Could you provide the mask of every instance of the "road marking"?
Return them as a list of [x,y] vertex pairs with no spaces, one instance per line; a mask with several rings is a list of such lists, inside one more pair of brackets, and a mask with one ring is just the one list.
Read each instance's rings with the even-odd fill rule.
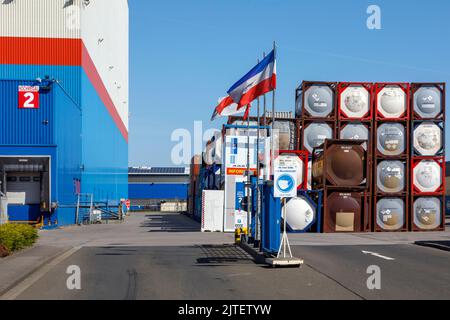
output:
[[13,288],[1,296],[0,295],[0,300],[14,300],[26,290],[39,280],[46,274],[54,267],[79,250],[82,247],[80,246],[70,249],[61,255],[57,257],[39,269],[21,282]]
[[390,257],[384,256],[378,253],[368,251],[364,251],[363,249],[362,253],[366,255],[368,254],[373,256],[381,258],[386,260],[393,261],[396,259]]

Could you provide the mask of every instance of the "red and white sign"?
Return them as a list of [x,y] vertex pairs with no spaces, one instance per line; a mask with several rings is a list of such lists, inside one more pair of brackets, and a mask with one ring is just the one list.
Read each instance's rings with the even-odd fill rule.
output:
[[19,103],[18,108],[21,109],[39,109],[39,86],[19,86],[18,89],[18,101]]
[[130,200],[126,200],[125,203],[126,206],[129,211],[131,205]]

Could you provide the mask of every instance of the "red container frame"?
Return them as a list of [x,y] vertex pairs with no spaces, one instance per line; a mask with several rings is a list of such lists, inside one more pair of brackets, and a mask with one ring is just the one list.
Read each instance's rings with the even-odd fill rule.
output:
[[298,185],[297,190],[307,190],[308,178],[308,168],[309,154],[307,151],[301,150],[279,150],[277,155],[275,157],[282,154],[289,154],[296,155],[300,158],[303,163],[303,169],[304,167],[303,174],[303,181]]
[[[411,199],[410,206],[410,228],[409,230],[413,232],[430,232],[445,231],[446,222],[445,203],[445,195],[426,196],[420,195],[416,195],[409,198]],[[414,222],[414,203],[418,198],[422,198],[425,197],[433,198],[432,197],[438,198],[441,202],[441,222],[439,226],[434,229],[423,229],[416,226]]]
[[[446,83],[442,82],[438,83],[433,83],[427,82],[429,83],[411,83],[410,96],[410,104],[411,116],[412,120],[426,121],[427,120],[440,120],[445,121],[446,115],[446,109],[445,111],[446,104]],[[437,88],[441,91],[442,97],[442,109],[440,114],[435,117],[427,118],[428,117],[423,118],[415,112],[414,105],[414,95],[420,87],[433,86]]]
[[[445,157],[441,156],[442,157],[415,157],[411,160],[410,173],[410,188],[412,196],[440,196],[445,195],[446,191],[445,175],[446,171],[446,166]],[[414,169],[422,160],[430,160],[434,161],[440,165],[441,169],[441,185],[438,189],[433,192],[423,192],[419,190],[414,184]]]
[[[373,232],[409,232],[410,214],[410,203],[408,195],[404,195],[394,194],[384,195],[376,194],[373,198],[372,212],[372,216]],[[387,230],[380,227],[377,223],[377,214],[378,216],[377,207],[378,201],[386,198],[399,198],[404,201],[405,209],[404,223],[402,227],[398,229],[392,230]]]
[[[320,121],[333,120],[337,120],[337,82],[315,81],[303,81],[299,88],[297,88],[296,93],[296,106],[298,105],[298,101],[300,94],[300,92],[303,93],[301,96],[302,101],[301,102],[302,109],[301,110],[301,118],[304,120],[315,120]],[[333,91],[334,95],[333,99],[334,107],[332,112],[328,116],[324,117],[319,117],[309,114],[304,106],[305,106],[305,93],[308,89],[315,85],[319,85],[326,86],[330,87]]]
[[[338,112],[338,119],[345,121],[372,121],[374,117],[374,84],[369,82],[339,82],[337,86],[337,94],[336,101]],[[343,112],[341,105],[341,96],[345,90],[352,86],[361,86],[365,88],[369,93],[369,109],[368,113],[364,116],[359,118],[349,117]]]
[[[373,89],[374,94],[373,103],[374,103],[373,107],[375,115],[375,119],[378,121],[406,121],[410,120],[410,83],[394,82],[390,83],[386,82],[374,83],[374,91]],[[406,109],[404,115],[400,117],[392,118],[386,118],[379,112],[378,107],[378,95],[386,86],[397,86],[405,92],[406,96]]]

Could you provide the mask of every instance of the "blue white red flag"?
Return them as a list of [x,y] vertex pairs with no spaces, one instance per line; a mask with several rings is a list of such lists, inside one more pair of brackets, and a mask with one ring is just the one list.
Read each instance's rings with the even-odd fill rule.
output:
[[242,113],[246,110],[243,108],[238,108],[238,106],[233,100],[230,96],[228,96],[219,99],[219,103],[216,107],[211,118],[211,122],[212,121],[219,117],[223,117],[230,116]]
[[237,105],[238,109],[249,104],[258,97],[266,93],[276,89],[276,65],[275,52],[274,50],[269,54],[259,63],[243,77],[230,88],[227,93]]

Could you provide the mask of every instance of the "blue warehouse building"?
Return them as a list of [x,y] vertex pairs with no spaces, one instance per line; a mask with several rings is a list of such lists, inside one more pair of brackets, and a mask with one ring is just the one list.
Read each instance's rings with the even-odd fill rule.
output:
[[160,211],[162,203],[179,203],[185,206],[187,202],[189,182],[189,168],[167,167],[129,167],[129,196],[131,204],[131,210],[149,210]]
[[[3,3],[0,7],[0,185],[2,209],[7,202],[7,216],[11,222],[36,222],[50,228],[77,223],[77,207],[79,195],[89,195],[95,204],[118,208],[128,195],[128,0],[104,0],[85,2],[58,0],[46,1],[24,0]],[[68,24],[66,17],[71,12],[76,12],[80,23],[75,25]]]

